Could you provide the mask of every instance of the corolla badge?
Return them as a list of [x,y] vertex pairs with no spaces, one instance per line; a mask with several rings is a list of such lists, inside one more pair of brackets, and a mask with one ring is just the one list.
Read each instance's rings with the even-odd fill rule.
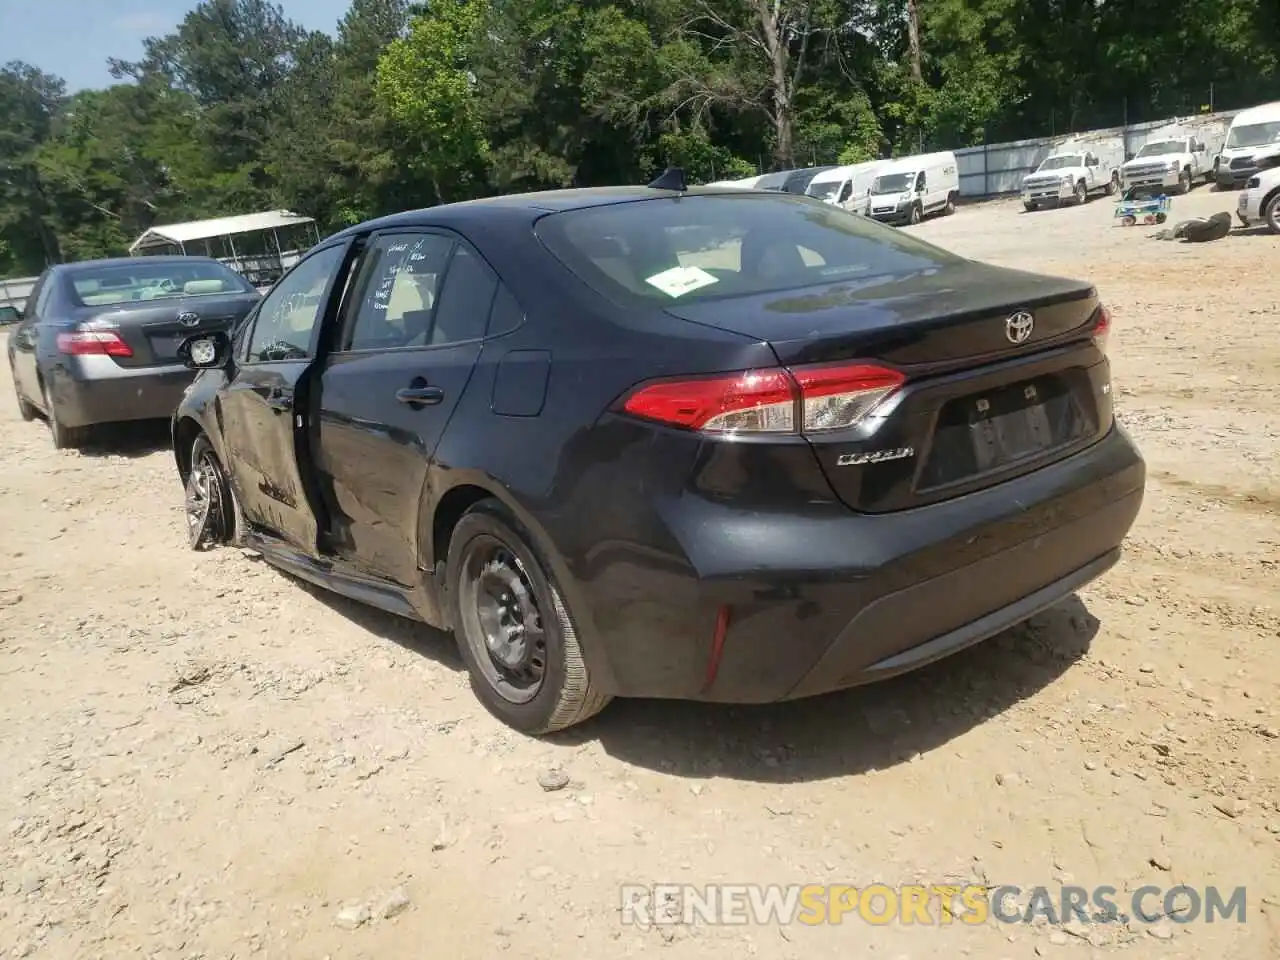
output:
[[1034,329],[1034,317],[1028,311],[1020,311],[1008,317],[1005,322],[1005,334],[1010,343],[1017,345],[1024,343],[1030,338]]
[[193,327],[198,325],[200,321],[199,314],[192,312],[183,312],[178,315],[177,320],[183,327]]
[[872,464],[908,458],[914,456],[914,449],[909,447],[840,455],[836,462],[837,467]]

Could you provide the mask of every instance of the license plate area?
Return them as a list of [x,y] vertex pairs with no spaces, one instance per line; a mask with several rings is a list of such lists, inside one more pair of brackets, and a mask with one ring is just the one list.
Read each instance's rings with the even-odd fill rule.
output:
[[1092,402],[1091,385],[1083,369],[1008,385],[996,389],[951,400],[940,411],[931,447],[916,488],[921,492],[1029,464],[1096,433],[1096,405]]

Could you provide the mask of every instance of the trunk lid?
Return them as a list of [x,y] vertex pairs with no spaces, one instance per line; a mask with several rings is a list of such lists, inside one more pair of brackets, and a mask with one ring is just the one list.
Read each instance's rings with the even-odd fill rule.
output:
[[[904,372],[908,381],[871,421],[848,430],[807,435],[835,494],[854,510],[878,514],[942,501],[1024,474],[1079,450],[1105,435],[1112,422],[1109,365],[1091,336],[1099,303],[1090,284],[970,263],[928,271],[745,298],[669,305],[671,314],[768,342],[784,366],[854,360],[886,364]],[[1028,333],[1025,314],[1033,319]]]
[[[1099,303],[1091,284],[967,262],[957,265],[817,287],[737,298],[672,305],[665,309],[680,318],[769,342],[784,365],[871,357],[900,367],[973,365],[1035,351],[1082,334]],[[1014,344],[1006,334],[1006,321],[1020,310],[1033,314],[1033,327],[1026,341]]]
[[218,331],[230,333],[261,298],[255,291],[231,294],[201,295],[83,307],[77,310],[74,319],[81,329],[105,329],[115,331],[132,351],[132,357],[113,356],[119,366],[132,368],[178,364],[177,348],[187,337]]

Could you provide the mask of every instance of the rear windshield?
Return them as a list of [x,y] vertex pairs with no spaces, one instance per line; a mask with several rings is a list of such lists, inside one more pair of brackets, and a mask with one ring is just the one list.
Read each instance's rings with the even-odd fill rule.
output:
[[76,269],[70,279],[76,298],[83,307],[198,296],[235,294],[253,292],[253,288],[238,274],[220,263],[203,261],[179,262],[147,262],[147,258],[138,258],[138,262]]
[[958,257],[899,231],[808,198],[751,194],[742,196],[694,196],[659,199],[588,208],[549,215],[538,221],[536,232],[553,254],[596,291],[622,303],[698,301],[771,292],[930,269],[961,261]]

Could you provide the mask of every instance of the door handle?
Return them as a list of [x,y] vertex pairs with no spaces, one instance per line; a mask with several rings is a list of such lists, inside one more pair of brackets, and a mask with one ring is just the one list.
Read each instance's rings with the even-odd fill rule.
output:
[[441,388],[430,386],[415,386],[408,388],[402,388],[396,392],[396,399],[415,408],[423,406],[440,404],[444,399],[444,393]]

